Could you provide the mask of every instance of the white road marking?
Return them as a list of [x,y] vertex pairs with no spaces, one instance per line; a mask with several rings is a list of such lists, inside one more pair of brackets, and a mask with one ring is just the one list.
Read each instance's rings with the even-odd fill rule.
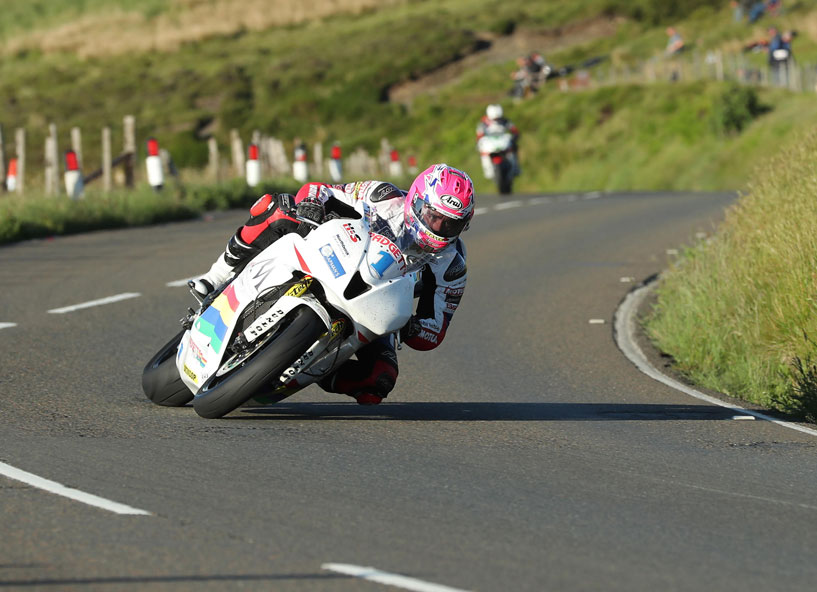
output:
[[474,212],[474,216],[484,214],[489,212],[489,208],[483,207],[479,208],[475,208]]
[[585,199],[596,199],[600,197],[601,197],[602,193],[598,191],[595,191],[587,193],[583,196],[584,198]]
[[0,329],[9,328],[17,326],[17,324],[16,323],[6,322],[0,322]]
[[55,314],[62,314],[78,310],[112,303],[124,300],[141,296],[141,293],[125,293],[113,296],[87,302],[47,311],[48,313]]
[[18,469],[5,463],[0,462],[0,474],[14,480],[23,482],[36,488],[40,489],[118,514],[137,515],[152,515],[146,511],[108,500],[104,498],[75,489],[67,487],[61,484]]
[[605,324],[606,321],[603,319],[590,319],[589,322],[589,324]]
[[322,569],[336,572],[374,582],[382,584],[419,592],[466,592],[465,590],[428,582],[413,578],[383,571],[377,569],[372,567],[364,567],[350,564],[328,563],[321,565]]
[[499,203],[494,206],[494,210],[502,210],[514,208],[522,206],[524,203],[518,200],[514,200],[516,201],[511,201]]
[[535,198],[531,198],[530,200],[530,204],[532,205],[536,205],[549,203],[553,203],[553,198],[549,197],[539,197]]
[[646,296],[652,286],[648,284],[628,293],[615,315],[615,339],[618,346],[628,359],[641,371],[652,378],[662,383],[697,399],[760,419],[772,422],[780,426],[802,432],[817,437],[817,430],[809,428],[793,423],[777,419],[765,414],[738,406],[707,395],[689,387],[663,374],[651,365],[635,340],[636,312],[640,304]]

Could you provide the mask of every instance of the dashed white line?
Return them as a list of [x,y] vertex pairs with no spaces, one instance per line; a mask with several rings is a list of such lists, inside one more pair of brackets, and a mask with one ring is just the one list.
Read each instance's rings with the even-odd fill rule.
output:
[[494,206],[494,210],[502,210],[514,208],[522,206],[524,202],[517,200],[511,201],[499,203]]
[[141,293],[125,293],[113,296],[78,304],[56,309],[49,310],[46,312],[53,314],[61,314],[87,308],[108,304],[141,296]]
[[0,329],[9,328],[17,326],[17,323],[5,322],[0,322]]
[[57,482],[45,479],[29,472],[23,471],[5,463],[0,462],[0,474],[14,480],[23,482],[36,488],[40,489],[118,514],[133,515],[151,515],[150,512],[112,501],[98,496],[65,486]]
[[373,582],[419,592],[466,592],[465,590],[428,582],[421,580],[397,574],[382,571],[372,567],[364,567],[350,564],[330,563],[321,565],[322,569],[341,573]]

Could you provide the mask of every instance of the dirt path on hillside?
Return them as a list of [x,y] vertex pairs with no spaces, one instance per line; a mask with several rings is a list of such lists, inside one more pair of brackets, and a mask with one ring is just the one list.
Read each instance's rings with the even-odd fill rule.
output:
[[484,66],[508,61],[536,50],[547,58],[549,54],[596,39],[614,35],[623,20],[600,17],[552,29],[542,30],[518,30],[511,34],[504,36],[488,33],[478,34],[476,46],[486,49],[475,49],[473,53],[417,78],[394,86],[389,89],[388,100],[396,103],[409,104],[418,95],[438,91],[446,86],[457,82],[465,72]]

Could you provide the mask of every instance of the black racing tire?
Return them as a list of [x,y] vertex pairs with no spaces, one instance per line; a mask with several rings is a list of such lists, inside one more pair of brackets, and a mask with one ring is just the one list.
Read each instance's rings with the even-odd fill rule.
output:
[[190,402],[194,396],[190,390],[183,382],[176,367],[175,358],[179,344],[186,331],[182,330],[162,347],[145,366],[142,376],[142,388],[147,398],[157,405],[175,407],[183,406]]
[[227,374],[212,377],[205,382],[196,394],[193,403],[196,413],[202,417],[210,419],[220,418],[234,410],[249,400],[254,396],[263,392],[289,367],[326,331],[326,327],[316,312],[307,306],[299,306],[291,315],[289,324],[281,329],[250,358]]
[[498,190],[501,195],[508,195],[512,193],[513,172],[511,163],[507,159],[495,167],[495,175]]

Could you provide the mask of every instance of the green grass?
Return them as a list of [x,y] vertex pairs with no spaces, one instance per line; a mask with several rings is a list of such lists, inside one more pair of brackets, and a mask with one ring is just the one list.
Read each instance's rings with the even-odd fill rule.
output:
[[168,186],[158,193],[146,185],[134,190],[118,190],[107,194],[89,189],[83,198],[75,201],[65,196],[22,196],[14,195],[0,196],[0,244],[23,240],[79,233],[95,230],[148,225],[197,217],[206,211],[248,207],[260,194],[285,191],[292,192],[298,188],[291,180],[268,182],[254,189],[249,189],[241,179],[230,182],[205,185]]
[[814,158],[817,153],[817,133],[812,131],[793,147],[771,159],[754,177],[745,195],[727,213],[726,220],[713,239],[689,247],[681,261],[664,275],[658,289],[658,303],[645,325],[659,347],[674,357],[679,369],[701,385],[812,421],[817,420],[817,372],[813,366],[817,360],[817,229],[817,178],[814,171]]

